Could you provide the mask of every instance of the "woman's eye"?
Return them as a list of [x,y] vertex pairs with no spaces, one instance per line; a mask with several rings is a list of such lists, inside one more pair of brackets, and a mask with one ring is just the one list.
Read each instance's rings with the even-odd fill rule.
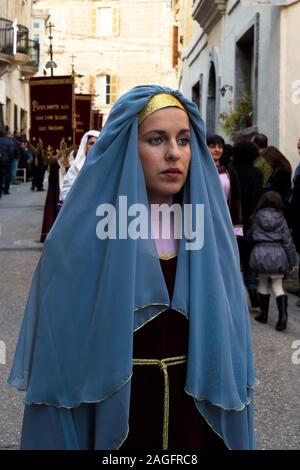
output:
[[185,137],[183,137],[178,140],[178,144],[184,146],[188,145],[190,141],[189,138]]
[[152,137],[147,141],[152,145],[160,145],[158,144],[162,143],[162,137],[158,136],[156,137]]

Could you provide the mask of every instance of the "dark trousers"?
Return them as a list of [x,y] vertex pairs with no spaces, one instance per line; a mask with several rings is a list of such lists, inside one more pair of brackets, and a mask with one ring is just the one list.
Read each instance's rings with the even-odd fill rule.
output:
[[251,270],[249,266],[249,260],[251,252],[252,247],[248,244],[247,243],[244,238],[240,238],[242,239],[238,239],[238,245],[240,257],[241,262],[243,270],[243,277],[245,286],[249,289],[257,289],[258,284],[256,276],[256,273]]
[[3,162],[3,160],[0,164],[0,195],[2,192],[2,190],[4,190],[4,194],[8,194],[11,180],[11,162]]
[[32,189],[38,188],[36,189],[38,190],[42,190],[43,188],[43,183],[45,171],[44,168],[41,168],[37,166],[32,166]]
[[0,160],[0,197],[2,194],[3,186],[4,174],[4,170],[3,165],[1,159]]

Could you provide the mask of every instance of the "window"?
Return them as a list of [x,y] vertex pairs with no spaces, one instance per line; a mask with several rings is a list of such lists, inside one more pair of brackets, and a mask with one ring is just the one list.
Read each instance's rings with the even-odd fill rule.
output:
[[21,109],[20,114],[20,129],[25,129],[26,131],[27,127],[27,111],[23,109]]
[[97,11],[97,34],[101,35],[102,36],[107,36],[112,35],[112,9],[110,8],[99,8]]
[[215,134],[216,130],[216,73],[215,66],[213,62],[211,62],[210,67],[208,87],[207,104],[206,125],[207,131],[207,135]]
[[6,98],[6,123],[10,128],[11,126],[11,109],[12,105],[11,100],[10,98]]
[[255,70],[254,65],[255,65],[254,58],[254,25],[242,37],[236,44],[236,72],[238,85],[237,90],[238,97],[241,97],[245,95],[252,95],[254,88],[254,77],[255,79],[254,70]]
[[202,86],[203,74],[201,74],[200,77],[199,81],[196,82],[192,88],[192,100],[197,106],[201,114],[202,110]]
[[173,25],[172,38],[172,65],[174,69],[178,64],[178,55],[179,57],[178,50],[178,39],[179,41],[178,34],[178,27],[177,25]]
[[33,28],[38,29],[40,28],[40,23],[36,22],[33,23]]
[[[0,129],[3,129],[5,125],[4,126],[3,110],[3,105],[0,101]],[[2,171],[1,169],[0,171]]]
[[92,33],[98,36],[110,36],[119,34],[119,8],[103,7],[99,8],[93,9],[92,14]]
[[111,105],[116,101],[117,95],[117,77],[113,75],[99,75],[96,79],[96,91],[99,96],[99,100],[101,104],[104,104]]
[[247,97],[251,98],[253,109],[253,121],[256,122],[257,106],[257,94],[258,72],[259,39],[259,14],[257,13],[252,21],[248,24],[248,28],[244,31],[236,42],[235,61],[235,99],[236,103],[241,99]]
[[18,130],[18,109],[17,105],[14,105],[14,131],[17,130]]

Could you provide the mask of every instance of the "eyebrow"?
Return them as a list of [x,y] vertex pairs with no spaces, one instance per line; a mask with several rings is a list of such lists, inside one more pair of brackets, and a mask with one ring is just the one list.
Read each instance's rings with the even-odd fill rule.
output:
[[[150,134],[154,132],[157,133],[161,135],[167,135],[167,132],[163,130],[157,129],[153,129],[149,131],[144,134],[142,135],[144,136],[148,136],[146,135]],[[187,129],[183,129],[179,130],[180,131],[176,134],[178,135],[182,133],[189,132],[190,132],[190,130],[188,127]]]

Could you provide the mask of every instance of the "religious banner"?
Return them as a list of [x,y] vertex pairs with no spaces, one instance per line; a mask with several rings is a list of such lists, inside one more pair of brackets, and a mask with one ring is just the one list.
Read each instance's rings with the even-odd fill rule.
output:
[[75,110],[74,87],[74,80],[72,76],[58,76],[54,77],[37,77],[31,78],[29,82],[30,88],[30,120],[31,124],[30,129],[30,139],[31,143],[35,148],[39,142],[44,151],[46,161],[50,163],[54,160],[58,159],[60,153],[74,144],[75,134]]
[[92,96],[89,94],[75,94],[75,119],[76,123],[75,138],[75,144],[79,145],[82,137],[91,127],[91,116],[92,108],[91,110],[92,102],[91,104]]
[[92,110],[92,121],[91,126],[94,130],[98,130],[99,132],[102,128],[103,122],[103,114],[96,110]]

